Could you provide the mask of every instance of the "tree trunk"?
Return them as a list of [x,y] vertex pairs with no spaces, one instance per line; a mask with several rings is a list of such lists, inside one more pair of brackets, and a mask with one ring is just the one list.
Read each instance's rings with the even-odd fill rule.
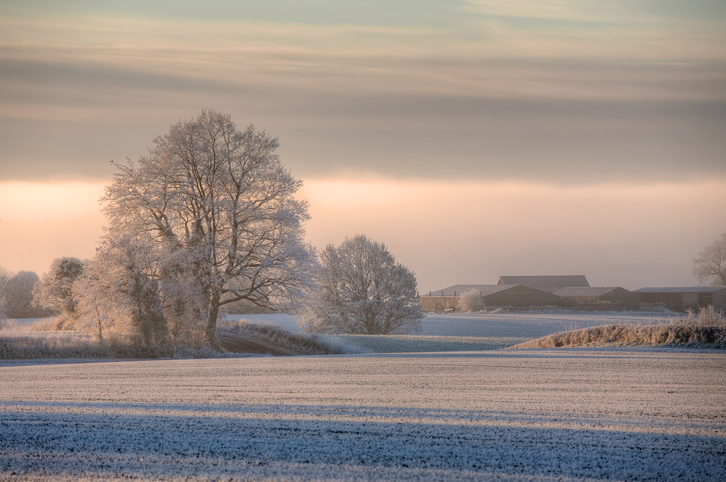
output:
[[208,340],[213,346],[217,347],[216,332],[216,328],[220,305],[221,293],[216,292],[213,293],[211,298],[210,303],[209,317],[207,325],[206,334]]

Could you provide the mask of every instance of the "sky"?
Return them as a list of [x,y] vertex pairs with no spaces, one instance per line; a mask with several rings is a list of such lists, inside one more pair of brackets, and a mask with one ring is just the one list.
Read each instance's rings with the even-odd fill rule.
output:
[[538,0],[296,1],[72,1],[4,0],[0,5],[0,267],[46,272],[53,258],[64,256],[91,257],[105,222],[97,202],[114,171],[111,162],[137,158],[173,123],[196,116],[204,107],[229,113],[241,128],[250,124],[280,138],[280,159],[304,184],[302,195],[311,202],[307,239],[318,248],[361,233],[386,244],[397,259],[416,273],[422,293],[457,284],[495,284],[500,275],[585,274],[592,285],[626,287],[694,285],[691,260],[726,228],[726,3],[720,0]]

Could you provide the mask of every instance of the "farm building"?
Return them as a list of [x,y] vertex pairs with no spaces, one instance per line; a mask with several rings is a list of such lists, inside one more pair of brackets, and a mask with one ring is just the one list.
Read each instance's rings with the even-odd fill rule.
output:
[[664,303],[666,308],[676,311],[682,311],[713,305],[716,310],[726,311],[726,287],[647,287],[633,291],[640,296],[640,301],[644,303]]
[[445,289],[432,292],[428,295],[420,296],[419,301],[424,312],[443,311],[450,309],[456,309],[460,295],[471,290],[479,291],[480,295],[483,299],[486,306],[501,307],[524,307],[547,306],[557,306],[561,298],[546,292],[520,285],[503,285],[456,285]]
[[618,287],[566,287],[555,290],[552,294],[571,300],[577,303],[578,306],[596,309],[638,309],[640,301],[639,295],[628,290]]
[[516,284],[551,293],[558,289],[568,287],[590,287],[585,275],[554,275],[552,276],[502,276],[499,278],[498,285],[509,285]]

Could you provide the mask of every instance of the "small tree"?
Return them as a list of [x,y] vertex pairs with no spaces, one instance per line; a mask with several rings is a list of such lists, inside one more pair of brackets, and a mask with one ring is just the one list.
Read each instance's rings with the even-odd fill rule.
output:
[[306,331],[324,333],[343,333],[376,334],[405,333],[419,330],[423,314],[417,300],[415,275],[396,261],[384,245],[370,240],[363,234],[347,239],[338,247],[329,244],[320,255],[321,264],[315,284],[305,309],[298,313],[298,320]]
[[478,312],[485,308],[485,304],[479,290],[473,289],[465,292],[460,295],[458,300],[457,307],[459,311],[464,312]]
[[714,286],[726,286],[726,231],[702,251],[699,254],[694,260],[694,265],[693,274],[700,283],[709,282]]
[[72,284],[82,275],[84,267],[84,262],[78,258],[70,257],[56,258],[51,263],[50,270],[41,277],[40,282],[35,285],[33,295],[34,305],[44,307],[59,312],[64,316],[71,319],[75,317],[77,301],[76,297],[72,294]]
[[159,354],[165,347],[168,332],[163,310],[153,253],[153,246],[142,237],[118,235],[108,235],[101,244],[94,258],[88,263],[83,275],[73,285],[73,292],[78,301],[76,308],[79,328],[93,332],[101,339],[106,335],[120,336],[132,339],[137,347],[151,354]]
[[7,281],[4,292],[7,314],[11,318],[32,318],[47,315],[47,311],[33,306],[33,291],[35,284],[39,281],[39,277],[35,272],[29,271],[21,271]]
[[13,276],[11,272],[4,268],[5,267],[0,266],[0,321],[7,319],[7,310],[5,298],[5,287],[9,279]]

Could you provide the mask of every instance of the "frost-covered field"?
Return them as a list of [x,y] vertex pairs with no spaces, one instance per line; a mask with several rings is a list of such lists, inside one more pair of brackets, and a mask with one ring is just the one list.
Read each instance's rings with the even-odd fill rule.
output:
[[447,354],[136,361],[105,363],[0,362],[0,479],[92,480],[121,478],[179,480],[381,480],[726,480],[726,353],[721,351],[596,349],[587,350],[526,350]]
[[422,323],[422,335],[451,336],[513,337],[536,338],[559,332],[584,328],[594,326],[625,323],[646,324],[666,323],[678,315],[673,314],[667,315],[654,313],[632,312],[558,313],[528,313],[490,313],[458,314],[428,314]]
[[[486,337],[536,338],[563,331],[578,329],[593,326],[624,323],[645,324],[667,323],[679,315],[637,312],[568,313],[564,312],[546,313],[526,313],[517,313],[428,314],[421,323],[422,330],[420,336],[431,336]],[[294,332],[299,332],[298,327],[293,316],[282,314],[264,314],[260,315],[230,315],[226,318],[231,321],[245,319],[253,323],[270,323]]]

